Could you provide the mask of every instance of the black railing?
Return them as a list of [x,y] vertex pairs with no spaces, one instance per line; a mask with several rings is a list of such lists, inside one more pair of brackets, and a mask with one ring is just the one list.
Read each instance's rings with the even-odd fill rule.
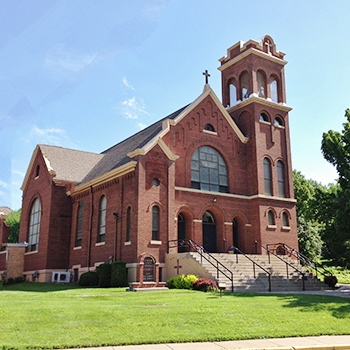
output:
[[283,243],[279,243],[275,244],[267,244],[267,248],[273,247],[274,252],[277,248],[282,249],[285,255],[298,259],[302,265],[311,270],[311,272],[315,274],[318,279],[318,274],[320,274],[324,277],[328,276],[332,276],[332,273],[323,266],[323,265],[316,262],[312,260],[302,253],[291,247],[287,244]]
[[228,244],[230,248],[229,247],[228,251],[232,251],[235,254],[236,258],[236,263],[240,262],[239,261],[239,256],[241,256],[249,260],[253,265],[253,271],[254,277],[256,280],[256,267],[257,267],[264,271],[267,275],[268,276],[269,288],[268,290],[271,292],[272,288],[271,287],[271,272],[266,269],[243,252],[238,248],[229,243],[225,238],[224,241],[225,245]]
[[256,247],[260,246],[262,248],[267,251],[269,262],[271,264],[270,255],[272,255],[276,257],[280,260],[285,263],[286,267],[286,273],[288,280],[289,278],[289,267],[293,269],[295,271],[300,274],[302,278],[301,278],[303,286],[303,291],[305,291],[305,281],[307,278],[305,275],[305,273],[297,268],[295,266],[279,256],[279,255],[275,253],[267,247],[264,246],[260,243],[256,241],[255,242]]
[[233,275],[232,271],[229,269],[218,260],[201,246],[192,240],[190,239],[185,239],[183,240],[172,240],[168,241],[168,253],[170,248],[181,247],[188,247],[191,252],[191,250],[196,252],[200,254],[201,264],[203,261],[203,259],[210,263],[216,269],[217,279],[218,281],[220,278],[220,273],[230,280],[231,284],[231,291],[234,292]]

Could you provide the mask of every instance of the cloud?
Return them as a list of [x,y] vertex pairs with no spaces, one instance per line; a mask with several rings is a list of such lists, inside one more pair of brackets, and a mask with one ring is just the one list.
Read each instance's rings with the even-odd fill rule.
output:
[[158,0],[147,3],[148,2],[146,2],[142,11],[143,17],[148,20],[153,21],[160,21],[162,15],[165,7],[167,5],[168,1],[164,0]]
[[61,144],[63,140],[67,139],[66,131],[58,128],[52,128],[42,129],[36,126],[35,126],[31,129],[30,133],[31,139],[35,139],[37,143],[46,143],[54,145],[59,145]]
[[130,119],[137,119],[142,115],[150,115],[147,111],[143,101],[134,96],[124,101],[120,104],[122,104],[122,113],[125,118]]
[[129,83],[126,77],[124,77],[122,81],[125,86],[130,89],[134,91],[135,91],[134,87]]
[[7,189],[11,186],[9,184],[4,181],[0,179],[0,187],[2,187],[6,189]]
[[44,62],[45,68],[51,72],[55,76],[65,76],[70,75],[73,73],[77,73],[83,70],[87,67],[96,62],[98,55],[97,53],[79,53],[72,49],[67,48],[64,44],[59,44],[52,48],[45,56]]

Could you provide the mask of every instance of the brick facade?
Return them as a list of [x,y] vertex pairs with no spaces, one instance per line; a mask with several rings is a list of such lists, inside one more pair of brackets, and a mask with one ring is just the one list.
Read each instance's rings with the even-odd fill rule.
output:
[[[229,49],[227,57],[221,58],[222,88],[222,104],[207,83],[203,92],[194,102],[99,155],[86,155],[91,161],[90,169],[77,181],[58,178],[60,164],[52,169],[48,166],[50,148],[45,149],[48,155],[44,155],[40,146],[35,150],[23,187],[23,206],[19,242],[27,241],[33,202],[39,197],[41,204],[40,231],[38,249],[24,253],[24,275],[39,271],[39,281],[49,281],[51,271],[71,269],[76,280],[81,272],[96,268],[99,263],[119,260],[127,262],[130,283],[134,286],[162,286],[167,253],[178,249],[168,247],[168,241],[183,238],[190,238],[199,244],[224,253],[232,243],[246,253],[263,253],[254,241],[264,244],[283,242],[293,247],[298,248],[295,205],[293,189],[288,116],[290,108],[286,106],[284,79],[284,54],[276,51],[272,38],[266,37],[259,42],[238,43]],[[193,180],[192,157],[200,147],[214,152],[213,159],[223,158],[227,175],[222,175],[223,190],[205,190],[196,187]],[[266,193],[265,158],[271,165],[270,178],[272,193]],[[230,84],[236,87],[236,103],[231,102]],[[278,101],[273,101],[271,86],[276,86]],[[251,94],[242,98],[243,84]],[[100,209],[103,197],[106,201],[106,211]],[[101,222],[105,233],[100,236]],[[258,89],[263,90],[264,96],[259,96]],[[78,220],[78,212],[82,213],[82,221]],[[246,81],[241,80],[244,73],[248,77]],[[67,155],[73,152],[62,149]],[[67,162],[64,166],[73,166]],[[210,224],[205,222],[210,217]]]

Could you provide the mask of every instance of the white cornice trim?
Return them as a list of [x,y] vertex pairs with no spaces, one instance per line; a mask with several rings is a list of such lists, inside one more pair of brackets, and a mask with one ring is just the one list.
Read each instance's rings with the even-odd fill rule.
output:
[[288,106],[283,104],[270,101],[260,97],[254,96],[252,96],[247,99],[238,103],[235,105],[227,109],[228,114],[229,113],[236,110],[244,107],[252,103],[258,103],[265,106],[270,107],[281,110],[285,112],[289,112],[293,109],[292,108]]
[[119,177],[128,173],[132,171],[136,168],[137,162],[138,161],[131,161],[115,169],[95,178],[92,180],[83,184],[77,186],[71,194],[72,195],[74,195],[83,191],[89,188],[90,187],[95,187],[101,184],[109,181],[115,178]]
[[285,198],[272,196],[268,196],[260,194],[249,196],[233,194],[217,192],[200,190],[196,189],[189,188],[183,187],[175,186],[175,191],[189,192],[194,193],[206,194],[217,197],[225,197],[239,199],[253,200],[256,199],[264,199],[276,201],[288,202],[297,203],[296,199],[289,198]]
[[[271,55],[253,48],[249,48],[249,49],[243,52],[234,58],[230,59],[225,63],[221,65],[217,70],[222,71],[226,69],[239,61],[252,54],[263,58],[278,64],[285,66],[288,62],[284,60]],[[220,61],[223,62],[223,58],[221,58]]]

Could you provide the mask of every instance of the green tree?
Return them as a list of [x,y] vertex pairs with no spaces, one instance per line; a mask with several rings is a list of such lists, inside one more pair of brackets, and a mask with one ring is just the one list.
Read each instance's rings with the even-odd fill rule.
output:
[[16,211],[11,211],[8,215],[6,219],[6,223],[10,226],[10,234],[8,238],[8,243],[18,243],[19,233],[20,227],[21,209],[20,209]]
[[338,184],[329,188],[327,192],[323,193],[319,193],[320,199],[322,199],[324,208],[319,211],[325,211],[328,215],[324,237],[326,244],[326,252],[328,257],[338,264],[349,266],[350,260],[350,109],[346,109],[345,114],[346,121],[343,125],[343,129],[341,132],[330,130],[323,134],[321,148],[324,158],[336,168],[338,175]]
[[317,206],[316,195],[317,191],[323,189],[323,186],[315,181],[306,179],[299,171],[293,170],[293,175],[294,191],[297,202],[296,206],[298,231],[299,249],[301,252],[311,259],[315,261],[319,260],[321,257],[323,242],[321,237],[324,230],[324,224],[321,223],[316,215],[317,211]]

